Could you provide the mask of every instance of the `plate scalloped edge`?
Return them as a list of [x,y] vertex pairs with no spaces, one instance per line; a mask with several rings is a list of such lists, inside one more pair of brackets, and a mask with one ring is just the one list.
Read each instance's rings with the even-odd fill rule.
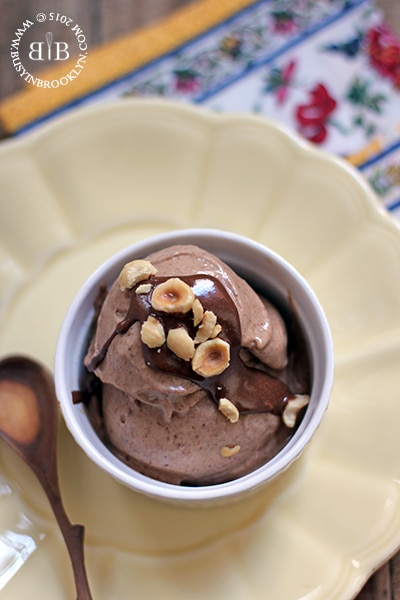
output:
[[[345,213],[346,219],[355,223],[360,219],[364,229],[372,230],[373,239],[379,245],[379,235],[375,230],[384,230],[388,235],[384,247],[379,246],[383,255],[387,256],[391,238],[395,241],[397,249],[391,263],[393,269],[400,264],[400,238],[398,225],[384,212],[360,174],[356,170],[341,159],[335,159],[316,150],[307,143],[282,127],[256,116],[238,115],[215,115],[203,109],[171,103],[167,101],[132,101],[122,101],[88,109],[82,109],[31,133],[23,138],[4,143],[0,148],[0,155],[3,160],[4,171],[0,171],[0,180],[6,177],[6,194],[16,189],[16,202],[1,210],[5,212],[6,219],[2,221],[2,233],[7,233],[2,239],[1,251],[5,252],[0,258],[0,262],[7,265],[1,272],[2,282],[6,282],[2,289],[6,288],[9,281],[9,302],[4,309],[6,335],[1,343],[1,352],[22,348],[24,339],[18,330],[15,303],[19,310],[23,301],[21,291],[23,285],[36,301],[47,286],[40,287],[43,276],[50,282],[56,280],[55,271],[65,261],[60,277],[64,277],[72,266],[77,268],[80,249],[88,252],[85,267],[90,270],[97,261],[102,261],[97,251],[102,248],[105,255],[111,250],[126,242],[132,235],[143,236],[158,230],[183,227],[194,221],[197,226],[204,226],[210,223],[212,216],[221,227],[224,203],[220,200],[220,208],[215,209],[215,200],[221,192],[224,181],[221,174],[232,168],[232,163],[228,165],[229,160],[242,167],[241,177],[245,179],[247,187],[254,193],[253,212],[239,223],[238,216],[243,211],[241,204],[232,201],[232,216],[229,221],[229,227],[233,229],[236,218],[237,226],[241,233],[256,232],[263,243],[272,239],[275,245],[275,238],[271,232],[276,226],[282,234],[282,225],[286,216],[285,210],[293,212],[294,207],[290,181],[283,186],[272,182],[275,192],[280,191],[281,195],[265,208],[265,195],[256,196],[258,188],[252,178],[260,178],[266,154],[271,153],[271,147],[262,140],[256,142],[261,146],[256,152],[264,153],[259,165],[255,156],[241,165],[238,155],[244,151],[239,146],[250,149],[255,142],[255,136],[272,135],[275,155],[271,157],[272,166],[267,173],[272,176],[275,168],[278,180],[288,165],[294,166],[293,175],[299,178],[307,191],[314,181],[311,174],[309,180],[303,179],[298,167],[304,160],[320,163],[324,168],[316,174],[322,181],[326,173],[324,169],[326,165],[332,166],[342,182],[348,179],[355,183],[358,193],[358,206],[353,214],[352,207]],[[67,203],[68,194],[76,192],[76,188],[57,171],[52,173],[48,164],[54,165],[61,155],[69,162],[71,170],[78,178],[86,176],[89,180],[99,163],[102,167],[110,158],[109,154],[101,149],[89,158],[88,168],[77,169],[78,163],[86,153],[80,154],[74,158],[71,152],[74,145],[74,137],[81,128],[82,119],[88,125],[88,116],[92,123],[92,129],[88,128],[80,133],[82,143],[86,136],[93,135],[93,129],[97,130],[99,135],[107,135],[110,142],[110,152],[115,148],[124,123],[131,112],[139,115],[134,120],[134,128],[140,126],[143,131],[150,127],[150,141],[142,146],[147,162],[150,157],[150,148],[155,136],[160,133],[160,123],[163,123],[164,142],[176,125],[180,124],[177,130],[181,137],[174,147],[180,161],[185,158],[185,147],[188,153],[184,165],[188,167],[190,160],[198,160],[202,171],[201,176],[194,172],[182,175],[183,185],[172,184],[173,193],[177,194],[177,199],[173,207],[180,203],[188,186],[198,184],[200,191],[196,193],[192,201],[196,206],[182,212],[177,218],[174,214],[168,222],[160,218],[155,222],[157,211],[145,213],[139,224],[130,219],[122,226],[121,218],[109,223],[109,227],[102,227],[99,221],[92,232],[85,237],[82,232],[84,228],[79,226],[79,220],[72,219],[70,207]],[[375,540],[367,539],[363,557],[356,566],[357,557],[350,550],[342,565],[343,571],[332,584],[331,589],[322,590],[323,596],[318,596],[317,585],[309,597],[326,600],[328,592],[330,598],[349,598],[354,596],[371,573],[396,551],[400,543],[400,537],[393,524],[387,527],[385,536],[383,532],[375,532]],[[349,383],[355,389],[355,408],[360,406],[360,397],[365,392],[365,388],[358,386],[351,375],[348,363],[349,355],[343,354],[344,371],[339,363],[340,375],[344,381],[339,380],[337,389],[333,396],[334,407],[326,423],[322,428],[307,458],[305,473],[300,479],[299,486],[309,475],[312,479],[312,471],[314,464],[327,465],[326,455],[334,455],[337,432],[337,424],[341,424],[344,417],[351,418],[351,424],[355,417],[347,401],[345,385]],[[40,209],[36,207],[37,215],[28,209],[27,222],[18,227],[17,232],[21,239],[12,240],[8,234],[19,222],[15,213],[20,211],[22,205],[26,208],[26,196],[32,199],[32,194],[42,202]],[[261,522],[260,530],[265,530],[259,539],[255,534],[254,547],[250,546],[252,552],[261,543],[265,543],[265,531],[271,532],[269,520],[272,515],[281,514],[286,503],[280,500],[271,509],[269,513],[256,523],[256,530]],[[59,220],[48,236],[29,244],[29,233],[38,223],[42,222],[45,214],[50,224]],[[328,285],[329,277],[320,279],[318,264],[313,260],[303,262],[299,256],[300,262],[317,286],[323,281],[324,285]],[[254,570],[246,563],[247,559],[237,547],[231,557],[239,566],[241,571],[236,578],[247,572],[254,574]],[[39,331],[34,329],[31,335],[31,347],[34,352],[37,342],[38,354],[48,358],[51,354],[51,347],[43,351],[42,341],[38,342]],[[214,143],[218,145],[218,152],[212,154],[212,160],[219,161],[217,170],[213,174],[212,182],[204,178],[204,173],[212,169],[209,152]],[[48,337],[54,337],[62,312],[60,308],[52,321]],[[17,179],[16,174],[25,168],[33,178],[28,186],[21,178]],[[292,256],[296,249],[296,245],[287,248],[277,235],[276,244],[281,244],[283,251]],[[256,581],[253,591],[254,597],[264,598],[260,582]],[[337,254],[329,248],[322,257],[322,266]],[[72,493],[68,490],[68,500],[75,512],[81,514]],[[292,514],[289,518],[300,525],[300,531],[306,528],[305,521]],[[81,194],[73,201],[78,204],[87,192],[90,181],[86,181]],[[382,497],[377,493],[373,500],[375,510],[385,499],[384,492]],[[335,539],[328,553],[341,552],[340,543]],[[130,204],[119,199],[119,206],[124,210],[124,215],[129,214]],[[305,494],[304,516],[309,517],[306,512],[310,510],[310,497]],[[154,516],[151,508],[143,507],[143,501],[138,501],[137,508]],[[335,222],[333,235],[342,241],[339,229],[339,220]],[[387,502],[400,503],[394,492],[385,497]],[[71,485],[70,465],[63,464],[67,471],[66,475],[67,487]],[[351,356],[360,374],[365,374],[357,357]],[[391,296],[391,310],[398,308],[396,293]],[[233,543],[232,536],[227,536],[221,543],[224,548]],[[117,186],[117,192],[121,191],[131,179],[123,179]],[[31,316],[29,302],[22,306],[24,316]],[[296,600],[305,595],[300,595],[295,585],[290,590]],[[156,159],[166,158],[170,148],[156,155]],[[108,191],[110,183],[106,175],[100,179]],[[287,496],[283,496],[286,500],[296,496],[296,485]],[[232,194],[237,181],[234,175],[228,193]],[[22,239],[28,240],[28,249],[18,247]],[[276,597],[280,597],[279,582],[274,581]],[[131,141],[124,140],[124,149],[133,149]],[[382,369],[388,368],[392,378],[392,366],[385,366],[383,359],[380,359]],[[218,588],[210,582],[208,590],[215,594]],[[315,217],[306,212],[311,221],[310,229],[315,226]],[[303,534],[292,532],[296,544]],[[366,476],[364,489],[369,491],[371,483]],[[383,478],[381,484],[385,486],[396,485]],[[123,156],[119,164],[122,169],[128,164]],[[384,334],[381,348],[386,351],[387,341]],[[343,267],[343,258],[339,252],[338,267]],[[71,276],[74,286],[78,285],[79,277]],[[387,398],[385,408],[393,410],[391,402]],[[308,201],[303,194],[299,196],[306,201],[304,205],[310,211]],[[156,115],[156,124],[150,125],[150,117]],[[144,189],[146,177],[142,177],[140,190]],[[338,501],[345,503],[346,498],[339,493]],[[32,150],[40,146],[39,158]],[[60,154],[57,149],[60,145],[67,154]],[[350,244],[350,251],[356,253],[357,247]],[[11,163],[9,172],[5,174],[10,156]],[[158,188],[155,184],[150,190],[153,195]],[[10,245],[15,251],[7,251],[7,241]],[[113,119],[117,108],[122,113]],[[77,250],[75,257],[69,262],[69,256],[73,254]],[[380,443],[385,443],[384,434],[379,439]],[[63,185],[59,185],[57,179],[60,175]],[[96,188],[96,193],[102,192],[99,184]],[[172,594],[174,590],[172,583],[168,590]],[[162,176],[166,178],[166,171],[161,168]],[[332,268],[336,265],[334,260],[328,265]],[[322,524],[326,526],[326,520],[322,514]],[[199,202],[199,194],[203,195],[204,201]],[[113,487],[112,494],[120,495]],[[57,203],[53,204],[53,194],[57,199]],[[359,302],[359,297],[355,293],[355,302]],[[398,347],[394,343],[394,352],[398,352]],[[283,198],[283,207],[277,202]],[[127,495],[121,492],[125,503]],[[11,339],[16,340],[16,346],[12,345]],[[371,422],[367,419],[367,425],[371,428]],[[174,164],[171,158],[168,167]],[[391,440],[391,447],[397,447]],[[348,235],[347,240],[352,240],[352,236]],[[138,175],[135,170],[131,176]],[[113,167],[119,162],[114,160]],[[364,356],[360,360],[363,366]],[[357,469],[356,474],[359,478],[360,474]],[[63,133],[63,140],[58,136]],[[338,317],[333,315],[334,322]],[[232,598],[240,597],[239,593]],[[318,511],[318,503],[314,508]],[[301,514],[301,506],[297,507]],[[38,168],[35,174],[36,162]],[[37,184],[39,189],[33,188]],[[366,285],[363,278],[362,285]],[[232,571],[226,567],[228,573]],[[89,253],[93,246],[94,251]],[[394,461],[391,467],[395,468]],[[84,220],[87,215],[83,213]],[[323,290],[321,292],[325,301]],[[363,460],[357,456],[357,460]]]

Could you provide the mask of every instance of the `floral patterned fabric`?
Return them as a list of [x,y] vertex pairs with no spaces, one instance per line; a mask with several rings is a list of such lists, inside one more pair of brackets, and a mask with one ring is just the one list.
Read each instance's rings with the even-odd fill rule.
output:
[[258,0],[223,23],[205,32],[197,38],[95,94],[97,100],[128,96],[161,96],[204,105],[221,112],[237,111],[258,113],[288,125],[316,145],[348,159],[360,169],[376,191],[384,206],[400,217],[400,44],[383,21],[382,16],[371,0]]

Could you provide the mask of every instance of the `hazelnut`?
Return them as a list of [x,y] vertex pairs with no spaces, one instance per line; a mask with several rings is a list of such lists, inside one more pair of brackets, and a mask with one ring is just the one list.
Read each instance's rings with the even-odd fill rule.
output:
[[232,423],[236,423],[239,419],[239,412],[237,408],[231,401],[226,398],[220,398],[218,406],[218,410]]
[[154,317],[150,315],[147,319],[142,325],[140,334],[142,342],[150,348],[156,348],[160,347],[164,344],[165,340],[165,334],[164,329],[162,324],[159,320]]
[[198,374],[204,377],[209,377],[217,375],[221,373],[229,366],[230,356],[230,347],[228,343],[219,338],[216,338],[200,343],[197,347],[193,356],[192,363],[192,369]]
[[301,409],[308,405],[309,401],[309,395],[304,395],[298,394],[288,399],[288,400],[282,415],[282,419],[285,425],[289,428],[293,428],[296,423],[297,417]]
[[128,263],[126,263],[122,269],[118,278],[119,287],[122,293],[127,289],[131,289],[138,283],[147,279],[152,275],[157,274],[157,269],[149,261],[143,260],[135,260]]
[[171,278],[155,287],[152,295],[151,304],[154,309],[162,312],[171,313],[186,313],[191,309],[195,299],[193,291],[184,281],[178,278]]
[[182,359],[188,361],[192,359],[195,350],[194,341],[184,327],[177,327],[179,328],[170,329],[167,335],[167,345],[170,350],[176,355]]

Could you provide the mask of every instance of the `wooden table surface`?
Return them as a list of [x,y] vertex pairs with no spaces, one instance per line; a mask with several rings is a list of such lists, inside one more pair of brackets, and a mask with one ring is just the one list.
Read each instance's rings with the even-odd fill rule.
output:
[[[16,75],[10,60],[10,36],[28,16],[40,12],[61,12],[68,7],[68,14],[78,22],[84,31],[90,48],[146,25],[154,22],[169,14],[172,10],[196,0],[27,0],[0,0],[0,100],[22,88],[22,79]],[[400,600],[400,551],[372,576],[355,600]],[[400,37],[400,0],[375,0],[375,4],[382,9],[393,31]]]

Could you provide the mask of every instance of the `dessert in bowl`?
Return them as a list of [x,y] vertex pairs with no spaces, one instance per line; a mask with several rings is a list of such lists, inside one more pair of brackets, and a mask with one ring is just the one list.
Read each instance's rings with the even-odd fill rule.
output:
[[116,479],[133,489],[158,498],[195,504],[219,501],[242,495],[261,486],[283,471],[300,455],[318,427],[327,406],[333,378],[333,352],[330,331],[323,311],[311,287],[290,264],[266,247],[240,235],[213,229],[175,230],[143,240],[112,256],[87,280],[71,304],[61,329],[56,352],[55,372],[57,391],[65,421],[75,439],[92,460]]

